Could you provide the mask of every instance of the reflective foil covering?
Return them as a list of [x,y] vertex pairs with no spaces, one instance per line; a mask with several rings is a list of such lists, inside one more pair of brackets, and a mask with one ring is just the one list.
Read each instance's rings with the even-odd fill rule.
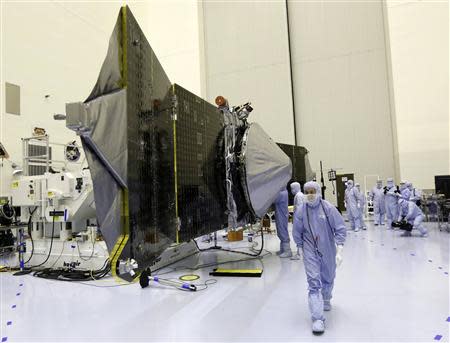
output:
[[[302,185],[308,181],[312,181],[315,175],[311,170],[308,158],[308,150],[304,147],[288,144],[276,143],[291,160],[292,164],[292,177],[289,182],[289,186],[292,182],[298,182]],[[290,187],[288,187],[289,200],[289,204],[293,205],[294,196],[290,191]]]
[[246,181],[248,194],[253,211],[257,218],[262,218],[265,214],[267,210],[277,197],[280,190],[285,189],[288,182],[291,178],[292,174],[292,164],[290,159],[257,123],[251,123],[244,137],[242,152],[245,161]]

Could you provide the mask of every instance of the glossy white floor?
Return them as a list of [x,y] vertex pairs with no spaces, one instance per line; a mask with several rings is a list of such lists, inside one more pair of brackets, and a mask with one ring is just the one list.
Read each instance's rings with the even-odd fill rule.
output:
[[[375,227],[368,222],[369,230],[356,233],[349,232],[342,265],[338,270],[333,301],[333,310],[326,314],[326,333],[321,336],[312,336],[310,328],[310,317],[308,312],[306,282],[302,261],[281,260],[275,255],[266,256],[262,261],[248,261],[226,265],[240,267],[262,267],[264,271],[262,278],[215,278],[217,282],[201,292],[191,293],[153,285],[143,290],[138,284],[115,287],[94,287],[83,284],[49,281],[29,276],[17,277],[1,272],[1,338],[6,342],[29,341],[51,342],[56,341],[260,341],[351,341],[404,342],[449,340],[449,233],[439,231],[434,224],[426,224],[430,230],[429,238],[401,237],[399,231],[388,231],[383,227]],[[243,257],[221,252],[206,252],[180,263],[181,266],[192,266],[196,264]],[[267,250],[274,252],[279,245],[276,236],[266,236]],[[202,283],[210,278],[211,267],[194,272],[200,275]],[[188,271],[177,270],[163,276],[169,278],[179,277]],[[115,282],[110,279],[94,283],[99,286],[112,286]],[[238,242],[235,247],[247,246],[245,242]]]

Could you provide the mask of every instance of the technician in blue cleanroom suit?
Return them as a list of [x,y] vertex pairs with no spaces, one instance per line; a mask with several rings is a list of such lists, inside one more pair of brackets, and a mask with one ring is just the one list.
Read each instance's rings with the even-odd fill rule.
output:
[[[291,191],[294,196],[294,214],[299,207],[301,209],[305,200],[305,197],[301,190],[300,184],[297,182],[293,182],[291,185]],[[291,257],[291,260],[297,260],[301,259],[301,256],[297,253]]]
[[408,188],[409,181],[401,181],[399,189],[400,189],[400,194],[403,199],[408,200],[410,199],[411,192],[410,191]]
[[[413,201],[409,201],[402,198],[399,201],[400,210],[399,221],[405,220],[414,227],[412,228],[420,231],[422,237],[427,237],[427,230],[422,223],[424,217],[423,213],[419,207]],[[406,236],[411,236],[411,232],[406,231],[401,235]]]
[[420,209],[421,204],[422,194],[421,190],[414,188],[412,183],[410,182],[406,184],[408,185],[407,186],[410,191],[410,200],[414,202]]
[[376,185],[377,186],[374,186],[370,192],[369,196],[373,203],[374,215],[374,225],[384,225],[384,219],[386,210],[385,207],[385,197],[383,188],[382,184],[382,180],[377,180]]
[[294,182],[290,184],[291,192],[294,196],[294,213],[296,209],[296,208],[301,207],[304,201],[304,195],[301,191],[301,187],[299,183],[298,182]]
[[393,178],[387,178],[387,185],[384,189],[385,199],[386,210],[387,222],[387,229],[392,229],[392,222],[397,219],[398,215],[398,204],[399,194],[397,188],[394,184]]
[[280,192],[275,202],[275,218],[277,233],[277,235],[280,240],[280,251],[276,253],[282,258],[288,258],[292,257],[292,252],[290,246],[290,240],[288,230],[288,220],[289,216],[288,207],[288,190],[284,189],[280,191]]
[[342,261],[342,256],[343,246],[346,236],[346,227],[342,217],[334,206],[321,198],[321,190],[320,186],[317,182],[311,181],[304,184],[305,202],[294,214],[293,235],[298,250],[297,255],[303,255],[304,265],[308,283],[309,295],[308,294],[309,306],[312,317],[312,329],[314,333],[323,333],[325,329],[325,320],[323,312],[331,310],[331,303],[332,293],[336,271],[336,266],[340,265]]
[[360,216],[360,223],[363,230],[367,230],[367,228],[364,221],[365,209],[366,201],[366,197],[364,193],[365,192],[361,192],[360,185],[359,183],[355,183],[355,186],[358,191],[359,195],[359,203],[358,207]]
[[361,227],[359,205],[360,207],[360,198],[358,190],[354,186],[353,180],[348,180],[346,184],[347,187],[345,191],[345,203],[347,215],[352,229],[356,232],[360,230]]

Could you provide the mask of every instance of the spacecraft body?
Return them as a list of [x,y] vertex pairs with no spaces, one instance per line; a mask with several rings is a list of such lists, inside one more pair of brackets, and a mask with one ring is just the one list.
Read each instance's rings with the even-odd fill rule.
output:
[[120,260],[133,259],[140,270],[152,265],[161,253],[172,243],[186,242],[193,238],[222,229],[239,227],[262,218],[281,190],[285,188],[292,175],[292,164],[290,159],[257,123],[248,123],[247,118],[252,106],[248,104],[236,108],[216,107],[169,80],[151,47],[128,7],[122,7],[109,43],[109,47],[96,84],[88,98],[83,102],[66,104],[66,125],[80,136],[92,176],[98,224],[110,253],[110,259],[113,266]]

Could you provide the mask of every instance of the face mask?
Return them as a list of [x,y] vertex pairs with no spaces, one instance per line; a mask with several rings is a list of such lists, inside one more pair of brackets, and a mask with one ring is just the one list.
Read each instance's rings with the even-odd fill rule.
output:
[[309,203],[314,203],[315,199],[316,201],[317,194],[307,194],[306,198]]

